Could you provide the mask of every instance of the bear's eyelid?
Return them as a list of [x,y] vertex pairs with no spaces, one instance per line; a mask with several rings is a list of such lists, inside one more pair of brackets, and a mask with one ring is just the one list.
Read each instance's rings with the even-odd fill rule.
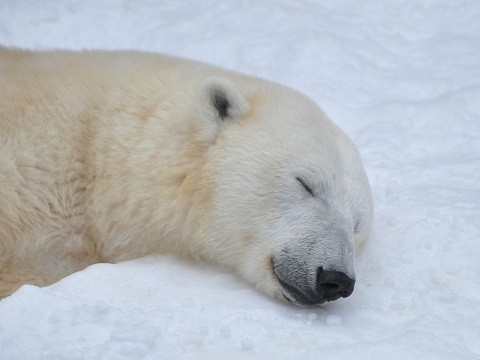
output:
[[311,196],[315,197],[314,191],[312,189],[306,182],[305,180],[299,177],[296,177],[296,180],[303,186],[306,191],[308,191]]

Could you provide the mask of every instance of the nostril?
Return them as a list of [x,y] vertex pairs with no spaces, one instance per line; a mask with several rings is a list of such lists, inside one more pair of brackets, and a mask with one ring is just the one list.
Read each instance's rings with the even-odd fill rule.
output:
[[340,287],[339,284],[327,282],[328,283],[321,284],[322,287],[333,290],[338,289]]

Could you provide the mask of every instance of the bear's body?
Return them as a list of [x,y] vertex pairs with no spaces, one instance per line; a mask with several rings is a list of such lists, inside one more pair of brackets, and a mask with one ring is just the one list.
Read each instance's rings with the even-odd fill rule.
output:
[[[0,48],[0,217],[0,298],[11,293],[24,283],[46,285],[96,262],[115,262],[166,251],[205,260],[229,267],[267,293],[280,298],[285,295],[277,279],[284,266],[292,270],[299,261],[289,258],[276,265],[296,236],[305,248],[305,238],[325,238],[324,231],[342,233],[342,249],[316,249],[328,253],[328,263],[314,265],[341,271],[353,279],[353,240],[367,237],[372,211],[369,187],[357,153],[350,141],[310,100],[292,90],[273,83],[195,62],[151,54],[128,52],[30,52]],[[318,196],[325,206],[312,203],[298,182],[326,195]],[[297,276],[312,277],[302,264]],[[291,282],[288,276],[280,275],[280,283]],[[296,296],[287,294],[287,299],[302,303]],[[361,227],[355,236],[353,229],[361,220]],[[302,171],[311,177],[305,180]],[[336,213],[331,222],[330,212]]]

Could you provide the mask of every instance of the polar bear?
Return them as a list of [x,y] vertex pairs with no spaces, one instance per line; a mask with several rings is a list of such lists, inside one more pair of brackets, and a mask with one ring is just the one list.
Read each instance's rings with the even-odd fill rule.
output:
[[213,263],[230,269],[267,295],[298,305],[313,306],[351,295],[355,280],[354,260],[355,244],[367,239],[372,219],[372,200],[369,185],[358,153],[351,141],[311,100],[296,91],[272,82],[192,61],[149,53],[88,51],[80,52],[57,51],[37,52],[0,48],[0,232],[0,297],[9,295],[23,284],[47,285],[96,262],[116,262],[161,252],[168,252]]

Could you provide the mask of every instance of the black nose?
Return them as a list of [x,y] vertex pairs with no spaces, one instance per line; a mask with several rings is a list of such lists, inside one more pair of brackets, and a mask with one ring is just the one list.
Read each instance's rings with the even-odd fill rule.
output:
[[337,299],[341,297],[345,298],[351,295],[353,292],[355,280],[352,279],[342,272],[334,271],[330,271],[324,270],[320,267],[317,271],[317,281],[316,290],[318,295],[323,295],[322,297],[327,301],[332,301]]
[[355,281],[342,272],[325,270],[321,267],[318,267],[316,274],[316,286],[313,288],[306,286],[300,281],[292,281],[288,282],[283,280],[275,270],[280,283],[286,291],[288,297],[284,295],[288,301],[293,301],[299,305],[312,306],[319,305],[328,301],[333,301],[343,297],[345,298],[351,295],[353,292]]

